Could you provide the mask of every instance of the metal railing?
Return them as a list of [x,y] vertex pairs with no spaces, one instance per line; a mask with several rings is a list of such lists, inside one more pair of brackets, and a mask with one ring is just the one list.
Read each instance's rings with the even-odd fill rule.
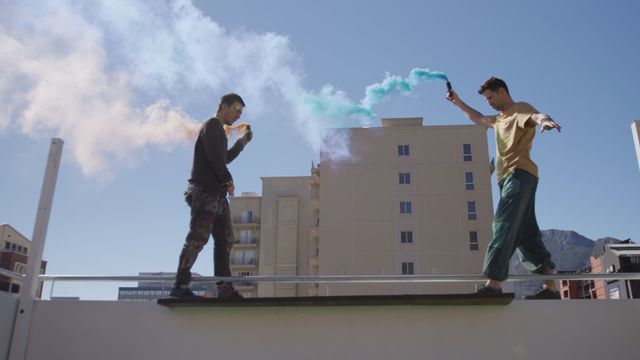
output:
[[234,244],[245,245],[253,245],[257,244],[258,240],[258,237],[253,237],[249,239],[244,238],[240,237],[236,237],[233,242]]
[[[446,275],[331,275],[309,276],[242,276],[230,277],[202,276],[193,278],[191,282],[216,282],[220,281],[239,282],[268,282],[291,283],[435,283],[458,282],[478,282],[488,280],[484,275],[472,274],[448,274]],[[526,275],[512,275],[505,281],[510,282],[556,280],[640,280],[640,273],[608,273],[604,274],[588,273],[580,274],[565,274],[543,275],[532,274]],[[124,282],[147,281],[172,281],[176,278],[172,275],[159,276],[155,275],[137,275],[133,276],[123,275],[56,275],[40,274],[37,279],[44,282],[55,281],[120,281]],[[0,268],[0,275],[19,281],[24,280],[25,275]],[[248,263],[245,265],[256,265]]]
[[[193,277],[192,282],[216,282],[220,281],[239,282],[268,282],[291,283],[432,283],[455,282],[478,282],[488,280],[484,275],[466,274],[457,274],[453,275],[333,275],[311,276],[258,276],[224,277]],[[607,274],[566,274],[544,275],[511,275],[507,281],[533,281],[556,280],[640,280],[640,273],[609,273]],[[46,275],[39,275],[40,281],[169,281],[174,280],[174,276],[124,276],[102,275]]]
[[259,216],[255,216],[249,217],[239,216],[241,217],[233,217],[233,224],[260,224],[260,218]]
[[23,274],[11,271],[1,268],[0,269],[0,275],[5,276],[14,280],[22,281],[25,279],[25,275]]

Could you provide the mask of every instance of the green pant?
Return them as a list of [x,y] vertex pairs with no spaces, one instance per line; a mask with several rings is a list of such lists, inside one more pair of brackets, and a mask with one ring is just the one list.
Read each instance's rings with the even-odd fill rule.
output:
[[509,262],[515,250],[527,270],[534,273],[542,273],[545,267],[554,269],[555,265],[551,261],[551,256],[541,239],[541,233],[536,220],[535,211],[535,194],[538,181],[537,177],[521,169],[517,169],[505,177],[499,184],[501,192],[500,200],[493,223],[493,239],[488,246],[484,262],[483,272],[490,280],[503,281],[508,278]]

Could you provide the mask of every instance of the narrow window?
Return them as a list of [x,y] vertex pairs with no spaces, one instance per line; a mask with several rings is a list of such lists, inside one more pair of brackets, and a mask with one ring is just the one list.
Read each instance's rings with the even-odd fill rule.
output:
[[479,246],[478,237],[477,231],[470,231],[469,234],[469,242],[470,250],[479,250]]
[[410,275],[414,274],[414,263],[412,262],[403,262],[402,265],[402,274],[405,275]]
[[401,231],[401,243],[413,243],[412,231]]
[[471,144],[463,144],[463,157],[464,161],[472,161],[472,157]]
[[399,183],[402,184],[410,184],[411,182],[411,178],[410,173],[399,173]]
[[476,206],[476,202],[474,201],[468,201],[467,204],[468,216],[468,220],[475,220],[477,219]]
[[466,190],[474,190],[474,183],[473,176],[473,172],[465,172],[465,186]]
[[412,213],[412,205],[410,201],[406,201],[408,202],[400,202],[400,213],[403,214],[408,214]]

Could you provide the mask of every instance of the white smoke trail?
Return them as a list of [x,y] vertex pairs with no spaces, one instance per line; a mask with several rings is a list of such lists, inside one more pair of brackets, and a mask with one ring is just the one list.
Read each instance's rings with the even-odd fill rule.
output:
[[[214,99],[231,89],[250,99],[252,110],[259,109],[265,104],[265,92],[278,85],[288,87],[287,82],[297,82],[297,56],[290,50],[287,37],[271,34],[230,34],[185,0],[167,2],[111,0],[92,2],[63,0],[48,2],[3,2],[0,17],[0,102],[0,131],[14,128],[33,137],[57,136],[65,139],[74,159],[87,176],[109,175],[115,162],[134,159],[140,150],[152,144],[169,148],[177,143],[191,138],[199,124],[175,105],[175,100],[204,92]],[[277,79],[280,74],[286,74],[285,81]]]

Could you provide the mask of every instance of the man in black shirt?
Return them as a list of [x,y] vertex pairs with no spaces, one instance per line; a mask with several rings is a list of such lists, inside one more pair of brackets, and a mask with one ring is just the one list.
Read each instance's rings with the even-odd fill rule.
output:
[[[234,236],[232,231],[229,205],[226,195],[234,196],[233,179],[226,165],[235,159],[252,138],[252,133],[250,129],[229,149],[223,125],[231,126],[240,117],[245,104],[239,95],[231,93],[222,97],[215,117],[206,120],[201,126],[195,146],[193,164],[185,199],[191,210],[190,228],[180,256],[175,282],[170,296],[182,298],[195,296],[189,288],[191,280],[191,269],[199,253],[208,241],[210,234],[214,239],[214,254],[215,276],[227,277],[231,275],[229,264],[230,249],[233,245]],[[219,299],[241,299],[242,297],[229,282],[218,282],[217,286]]]

